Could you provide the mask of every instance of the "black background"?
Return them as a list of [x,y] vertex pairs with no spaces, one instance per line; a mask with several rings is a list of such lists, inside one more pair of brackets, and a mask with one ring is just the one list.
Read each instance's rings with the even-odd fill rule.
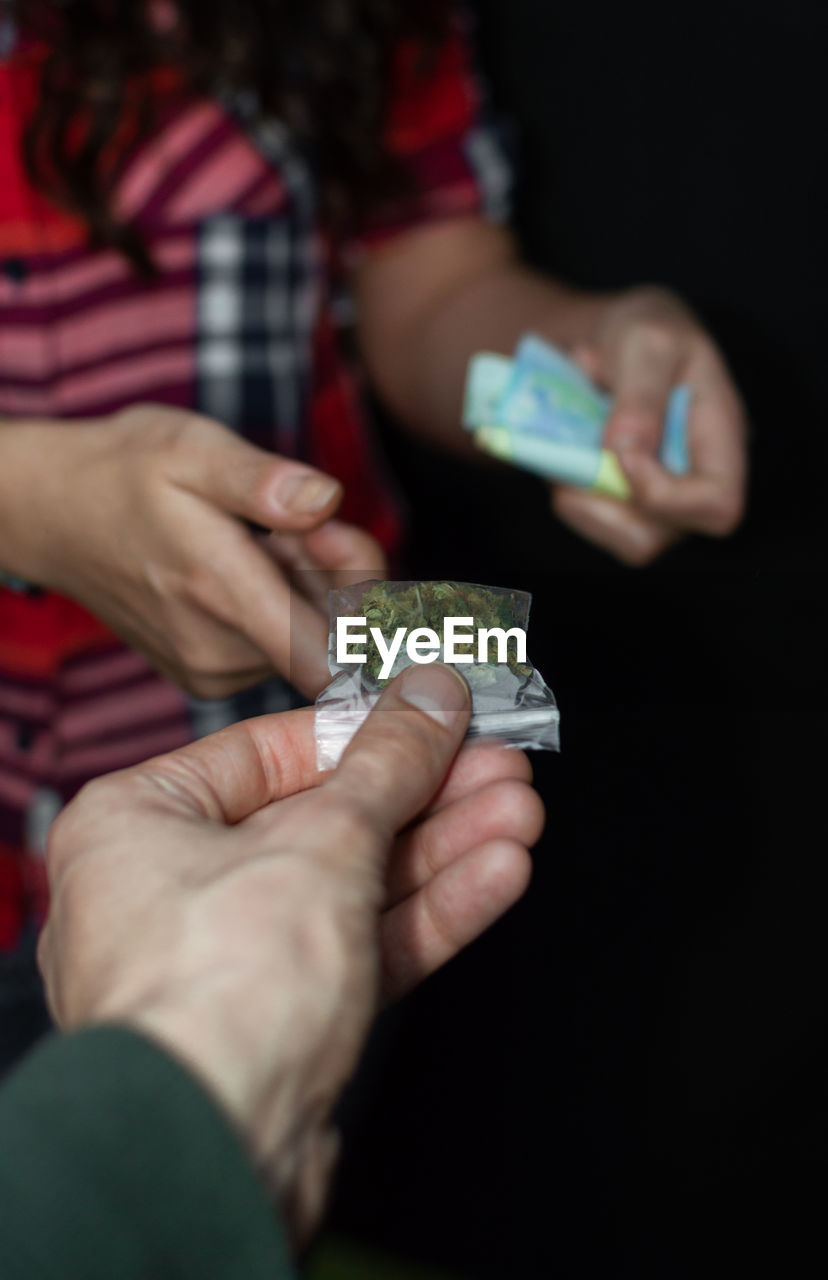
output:
[[529,588],[535,595],[529,652],[557,693],[562,711],[563,754],[534,758],[549,817],[528,897],[483,940],[386,1020],[346,1113],[349,1137],[334,1214],[338,1226],[470,1277],[621,1277],[746,1274],[764,1265],[796,1277],[824,1273],[828,1111],[825,783],[825,436],[828,423],[825,76],[828,16],[826,0],[771,5],[705,0],[684,4],[479,0],[481,47],[496,106],[515,120],[521,142],[516,222],[529,260],[586,288],[666,283],[687,297],[722,345],[748,402],[752,426],[752,501],[745,528],[727,543],[693,539],[646,572],[625,570],[551,521],[542,486],[527,477],[456,464],[390,431],[389,447],[411,504],[410,573]]

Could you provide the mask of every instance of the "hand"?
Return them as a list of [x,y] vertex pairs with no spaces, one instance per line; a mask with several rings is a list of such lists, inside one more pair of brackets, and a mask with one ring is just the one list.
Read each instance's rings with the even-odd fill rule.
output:
[[[593,379],[606,386],[615,399],[605,438],[606,446],[617,453],[634,495],[631,502],[623,502],[565,486],[553,487],[553,506],[558,516],[583,536],[631,565],[646,565],[689,531],[721,537],[734,531],[743,517],[746,483],[746,424],[743,406],[719,351],[688,309],[668,292],[649,288],[622,293],[600,309],[593,340],[576,347],[573,353]],[[673,476],[660,465],[657,458],[666,404],[672,387],[685,382],[693,388],[689,427],[690,472],[684,477]]]
[[[31,499],[23,516],[38,542],[28,577],[81,602],[175,683],[200,697],[221,697],[280,671],[312,697],[328,681],[325,588],[383,571],[384,557],[377,543],[364,531],[329,520],[343,495],[339,482],[307,466],[260,450],[212,420],[165,406],[137,406],[101,421],[13,427],[34,449]],[[308,601],[288,583],[296,563],[319,572],[298,576],[314,583],[316,600]],[[244,521],[283,532],[268,545],[250,531]]]
[[503,747],[478,746],[456,754],[470,717],[468,687],[452,668],[412,666],[390,685],[332,775],[316,773],[312,710],[244,722],[177,752],[90,783],[53,824],[48,853],[53,905],[38,953],[52,1010],[63,1029],[106,1020],[130,1025],[156,1039],[205,1082],[238,1125],[261,1172],[282,1204],[298,1241],[304,1241],[319,1216],[335,1147],[330,1111],[353,1069],[380,999],[397,997],[436,969],[481,932],[522,894],[530,872],[528,852],[542,827],[542,806],[530,787],[527,758]]

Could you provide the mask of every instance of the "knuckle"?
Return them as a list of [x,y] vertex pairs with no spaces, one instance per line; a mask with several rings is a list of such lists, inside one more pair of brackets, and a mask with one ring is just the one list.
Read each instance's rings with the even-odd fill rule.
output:
[[[637,448],[651,454],[654,452],[660,438],[663,415],[660,408],[644,400],[639,393],[630,392],[618,396],[612,421],[605,435],[605,447],[628,448]],[[638,491],[642,491],[649,478],[636,477],[636,486]]]
[[344,795],[340,793],[335,803],[331,804],[327,813],[323,812],[320,817],[329,839],[345,852],[362,849],[376,841],[375,824],[367,808],[356,794]]
[[216,446],[225,432],[231,439],[235,439],[232,433],[211,420],[193,411],[176,409],[160,410],[146,426],[160,477],[186,482],[191,478],[193,466],[198,466],[207,449]]
[[52,884],[61,877],[71,862],[76,849],[80,851],[86,846],[85,831],[89,816],[93,817],[104,810],[108,793],[112,784],[108,778],[100,777],[87,782],[80,790],[69,805],[59,812],[50,826],[45,847],[45,858],[49,879]]
[[642,479],[640,486],[636,492],[636,496],[640,506],[649,514],[658,521],[666,520],[669,524],[675,508],[675,491],[671,482],[657,473]]
[[148,402],[140,402],[122,408],[113,415],[113,421],[123,430],[152,430],[159,418],[163,416],[165,411],[162,406]]
[[689,309],[679,296],[662,285],[650,284],[635,289],[628,297],[632,317],[638,316],[643,322],[651,321],[674,326],[686,324],[691,315]]
[[189,420],[196,416],[188,411],[176,409],[166,405],[148,402],[131,405],[117,413],[117,421],[123,430],[138,432],[143,447],[148,450],[162,446],[172,447],[177,440],[187,432]]
[[664,286],[656,284],[646,284],[636,290],[636,298],[639,305],[645,308],[670,312],[681,309],[683,305],[677,295]]
[[376,794],[388,794],[400,785],[400,781],[411,774],[428,770],[433,759],[435,747],[433,738],[419,716],[405,716],[404,728],[401,715],[397,723],[377,726],[371,752],[365,753],[361,763],[363,775]]
[[170,446],[174,450],[189,449],[193,441],[201,436],[205,428],[205,420],[196,413],[188,411],[177,411],[172,414],[164,415],[163,424],[166,431]]
[[638,319],[631,325],[629,333],[629,342],[637,351],[650,360],[661,360],[673,354],[676,346],[677,337],[675,329],[666,319],[658,317],[643,317]]
[[[488,838],[501,837],[519,842],[530,848],[539,838],[545,822],[545,808],[539,795],[532,787],[517,779],[503,779],[494,783],[484,792],[475,796],[472,801],[478,816],[483,818]],[[426,823],[418,834],[421,841],[429,834],[429,827]],[[424,843],[424,851],[427,862],[430,851],[430,843]]]
[[501,784],[499,799],[504,813],[508,816],[512,826],[513,835],[527,845],[532,845],[539,838],[545,823],[545,808],[539,795],[533,788],[517,780],[510,780]]

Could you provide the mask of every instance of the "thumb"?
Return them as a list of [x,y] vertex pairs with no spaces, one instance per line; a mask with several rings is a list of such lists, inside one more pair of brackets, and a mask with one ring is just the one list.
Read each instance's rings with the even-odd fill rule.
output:
[[341,795],[349,807],[357,796],[360,812],[383,840],[378,847],[384,851],[390,838],[421,812],[440,788],[465,735],[471,712],[471,696],[467,683],[454,667],[435,664],[410,666],[390,684],[347,749],[337,770],[324,785],[328,792]]
[[191,446],[174,479],[182,486],[227,512],[247,519],[266,528],[302,531],[314,528],[332,515],[341,501],[343,490],[338,480],[304,463],[280,457],[255,446],[216,423],[204,418],[197,449]]

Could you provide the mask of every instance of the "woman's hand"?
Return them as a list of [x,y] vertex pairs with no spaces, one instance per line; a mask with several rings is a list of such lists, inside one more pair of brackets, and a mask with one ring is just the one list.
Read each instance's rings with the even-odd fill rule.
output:
[[[746,470],[746,420],[739,396],[717,347],[687,307],[666,290],[648,287],[615,294],[588,293],[561,284],[523,266],[513,234],[476,218],[454,218],[404,233],[361,260],[355,280],[363,358],[380,394],[398,416],[422,434],[462,452],[473,448],[459,421],[468,361],[479,350],[511,354],[521,334],[536,330],[580,360],[589,374],[611,392],[616,401],[607,436],[607,446],[619,451],[633,492],[633,502],[622,502],[561,485],[553,487],[553,506],[560,517],[580,534],[630,564],[645,565],[686,532],[727,535],[739,524],[745,504]],[[691,473],[684,477],[672,477],[657,463],[657,451],[670,389],[683,381],[693,388],[690,426]]]
[[[604,445],[617,453],[634,495],[631,502],[623,502],[562,485],[553,486],[553,507],[559,517],[583,536],[631,565],[646,565],[687,532],[727,536],[738,526],[744,513],[747,472],[747,435],[744,408],[719,351],[688,309],[676,297],[661,289],[641,288],[619,295],[598,309],[593,338],[576,346],[573,353],[592,378],[606,387],[615,399]],[[690,472],[685,476],[673,476],[658,463],[658,451],[667,403],[672,388],[684,382],[693,389],[689,422]]]
[[316,770],[312,710],[243,722],[189,747],[89,784],[55,822],[47,850],[53,903],[39,953],[51,1006],[62,1028],[116,1020],[150,1035],[192,1068],[234,1119],[301,1242],[318,1218],[336,1145],[330,1114],[356,1063],[379,1001],[402,995],[476,937],[522,894],[531,871],[527,849],[540,834],[544,814],[524,755],[501,747],[478,746],[456,755],[470,715],[468,688],[455,671],[441,666],[412,666],[390,685],[332,775]]
[[[339,483],[305,464],[280,458],[257,448],[212,420],[166,406],[140,405],[100,421],[4,425],[4,453],[17,449],[18,487],[23,502],[11,538],[25,548],[14,566],[22,576],[78,600],[179,686],[200,697],[221,697],[279,671],[311,697],[327,682],[327,617],[320,603],[327,585],[383,573],[383,552],[367,533],[329,520],[343,496]],[[246,522],[279,532],[283,545],[255,534]],[[313,602],[301,594],[301,580],[313,584]]]

